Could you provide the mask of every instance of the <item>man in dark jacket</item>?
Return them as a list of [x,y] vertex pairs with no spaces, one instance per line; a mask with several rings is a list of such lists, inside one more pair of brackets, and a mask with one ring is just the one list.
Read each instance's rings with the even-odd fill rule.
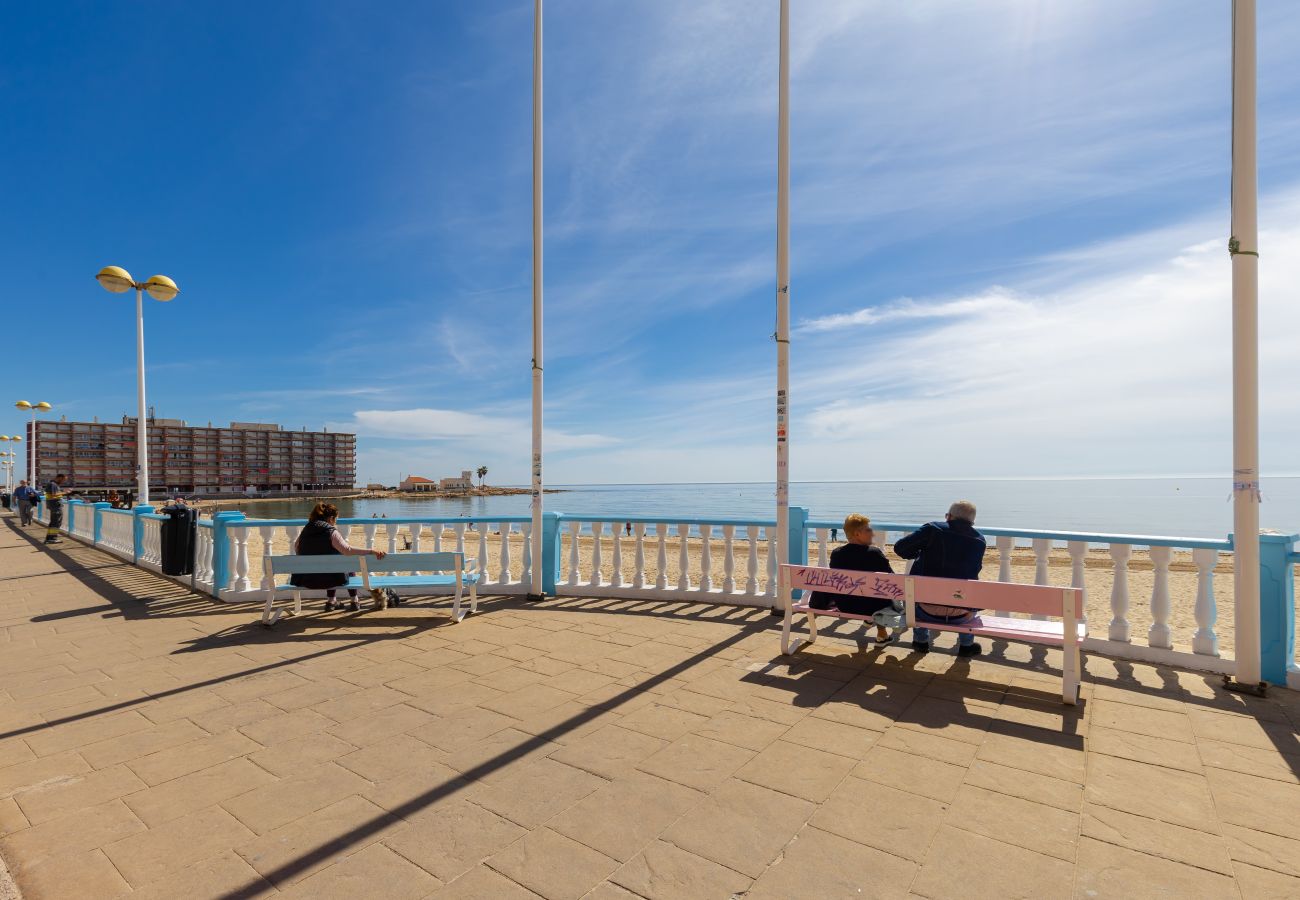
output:
[[[916,560],[909,573],[913,575],[974,580],[979,576],[986,547],[986,540],[974,527],[976,508],[970,501],[960,500],[951,505],[944,522],[931,522],[894,543],[894,551],[900,558]],[[917,622],[927,621],[938,624],[962,624],[971,620],[979,610],[959,607],[940,607],[918,604],[916,608]],[[958,656],[977,656],[983,650],[970,633],[959,633]],[[930,629],[918,626],[914,629],[913,648],[923,652],[930,650]]]

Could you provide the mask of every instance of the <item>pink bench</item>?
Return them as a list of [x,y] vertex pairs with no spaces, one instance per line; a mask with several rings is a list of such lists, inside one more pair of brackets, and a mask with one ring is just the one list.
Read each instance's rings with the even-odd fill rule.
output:
[[[995,615],[984,611],[965,624],[935,624],[921,621],[920,626],[934,630],[971,633],[995,639],[1014,640],[1063,648],[1063,702],[1072,705],[1077,703],[1081,671],[1080,645],[1086,634],[1082,589],[831,569],[810,566],[784,565],[780,566],[785,588],[902,601],[906,627],[916,627],[915,609],[917,603],[999,610]],[[817,638],[816,621],[817,616],[869,621],[872,617],[809,607],[806,600],[787,604],[782,632],[782,654],[796,653],[801,643],[812,643]],[[808,616],[808,638],[791,640],[793,619],[798,612]],[[1022,613],[1037,617],[1032,619],[1012,617],[1003,613]]]

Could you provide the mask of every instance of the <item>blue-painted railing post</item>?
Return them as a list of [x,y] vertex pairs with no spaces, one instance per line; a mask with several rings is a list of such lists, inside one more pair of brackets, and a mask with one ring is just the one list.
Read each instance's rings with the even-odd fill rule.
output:
[[1300,536],[1296,534],[1260,534],[1260,614],[1261,676],[1266,682],[1286,687],[1288,666],[1292,662],[1295,644],[1295,605],[1292,548]]
[[138,505],[133,508],[133,563],[138,565],[140,559],[143,555],[143,533],[144,529],[142,515],[154,513],[154,507],[149,505]]
[[227,524],[232,521],[239,521],[245,519],[245,514],[235,511],[217,512],[213,518],[213,596],[220,598],[220,591],[227,587],[230,546]]
[[102,501],[93,504],[93,542],[97,545],[101,543],[102,539],[103,516],[104,516],[103,510],[111,507],[111,503]]
[[75,534],[75,526],[78,508],[83,505],[82,501],[76,499],[72,499],[66,503],[68,512],[65,525],[65,529],[68,534]]
[[560,512],[543,512],[543,536],[542,545],[543,551],[542,570],[543,592],[549,596],[556,596],[561,560],[561,541]]
[[[809,510],[803,507],[791,506],[788,510],[788,534],[787,545],[789,558],[777,562],[787,562],[793,565],[806,565],[808,561],[808,543],[807,524],[809,517]],[[783,610],[785,598],[778,597],[777,609]],[[791,599],[797,599],[802,595],[802,591],[794,591]]]

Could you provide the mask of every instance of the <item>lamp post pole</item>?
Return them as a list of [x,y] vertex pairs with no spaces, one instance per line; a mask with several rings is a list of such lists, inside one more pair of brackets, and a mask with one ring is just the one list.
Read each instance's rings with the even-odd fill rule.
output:
[[1258,403],[1258,269],[1256,119],[1256,0],[1234,0],[1232,7],[1232,116],[1231,231],[1229,246],[1232,271],[1233,440],[1234,595],[1236,682],[1228,681],[1229,689],[1262,694],[1265,685],[1261,682],[1260,587]]
[[137,427],[137,470],[139,499],[142,504],[148,504],[150,496],[149,469],[149,448],[147,442],[145,366],[144,357],[143,286],[136,285],[137,376],[138,414]]
[[777,609],[783,611],[790,602],[790,594],[780,565],[790,561],[789,530],[789,291],[789,0],[781,0],[780,7],[778,136],[777,254],[776,340],[777,354],[776,438],[776,543],[778,583]]
[[533,78],[533,148],[532,297],[532,394],[531,479],[531,580],[528,598],[538,600],[544,599],[543,576],[544,554],[542,444],[543,430],[543,174],[543,1],[535,0]]
[[175,298],[180,292],[174,281],[166,276],[155,275],[143,282],[136,282],[125,269],[115,266],[109,266],[100,270],[96,278],[105,289],[113,293],[120,293],[133,289],[136,293],[137,375],[138,413],[137,422],[137,464],[138,496],[141,503],[147,504],[150,498],[149,465],[144,349],[143,294],[147,291],[154,299],[165,302]]

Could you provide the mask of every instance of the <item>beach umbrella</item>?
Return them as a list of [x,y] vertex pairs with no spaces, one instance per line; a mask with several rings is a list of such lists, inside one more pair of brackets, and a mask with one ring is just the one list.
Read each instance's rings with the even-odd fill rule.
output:
[[789,0],[780,0],[778,131],[778,153],[776,323],[775,339],[777,350],[776,441],[776,549],[778,568],[778,602],[783,610],[790,602],[789,589],[778,565],[790,561],[789,532],[789,321]]
[[1256,0],[1234,0],[1232,7],[1232,46],[1231,232],[1229,246],[1232,274],[1233,441],[1234,607],[1236,659],[1236,681],[1228,686],[1241,691],[1261,692],[1260,583],[1258,420],[1258,274],[1256,121]]
[[535,0],[533,60],[533,130],[532,139],[533,161],[532,286],[532,424],[531,483],[531,581],[528,598],[538,600],[543,599],[543,538],[542,527],[543,505],[542,445],[543,340],[542,335],[543,287],[543,105],[542,100],[543,76],[542,51],[543,1]]

